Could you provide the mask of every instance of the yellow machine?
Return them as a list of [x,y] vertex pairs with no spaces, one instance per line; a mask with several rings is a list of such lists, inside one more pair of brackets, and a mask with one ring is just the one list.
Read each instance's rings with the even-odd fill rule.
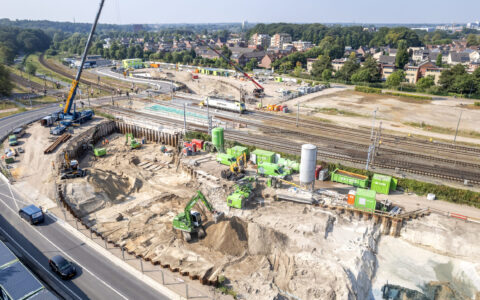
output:
[[222,178],[234,181],[236,181],[244,177],[244,174],[247,162],[246,155],[244,152],[243,154],[242,154],[236,158],[236,161],[230,164],[230,168],[226,170],[223,170],[221,173]]

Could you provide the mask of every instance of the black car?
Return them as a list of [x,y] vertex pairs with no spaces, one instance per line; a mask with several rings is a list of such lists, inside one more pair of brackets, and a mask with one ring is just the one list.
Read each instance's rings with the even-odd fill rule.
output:
[[57,256],[52,257],[49,261],[50,268],[55,272],[59,274],[62,279],[69,279],[75,276],[76,274],[76,270],[74,265],[70,262],[60,255],[55,255]]

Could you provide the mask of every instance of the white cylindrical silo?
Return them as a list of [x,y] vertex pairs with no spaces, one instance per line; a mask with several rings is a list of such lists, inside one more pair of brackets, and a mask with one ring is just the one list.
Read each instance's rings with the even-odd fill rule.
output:
[[310,184],[315,181],[315,173],[317,157],[317,146],[310,144],[303,144],[301,152],[300,175],[300,183],[306,185]]

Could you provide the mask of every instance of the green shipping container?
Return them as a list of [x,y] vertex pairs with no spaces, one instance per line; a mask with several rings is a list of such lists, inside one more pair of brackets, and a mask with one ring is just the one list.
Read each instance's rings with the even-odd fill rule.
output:
[[275,153],[273,152],[260,149],[256,149],[251,153],[255,155],[255,159],[254,163],[258,165],[259,164],[264,162],[273,163],[275,162]]
[[228,148],[227,150],[227,154],[231,155],[236,158],[244,153],[245,153],[248,158],[249,152],[249,151],[247,147],[239,146],[235,146],[231,148]]
[[362,210],[369,211],[373,212],[375,210],[376,206],[376,191],[359,188],[357,188],[355,199],[354,207]]
[[212,143],[215,147],[218,152],[224,152],[224,129],[221,127],[217,127],[213,129],[212,130]]
[[394,178],[391,176],[379,174],[374,174],[372,178],[372,180],[371,189],[379,193],[388,195],[390,191],[395,190],[396,190],[397,182],[398,180]]
[[354,186],[362,188],[367,188],[368,186],[368,177],[366,176],[361,175],[348,172],[342,170],[336,169],[335,171],[331,173],[331,179],[332,181]]

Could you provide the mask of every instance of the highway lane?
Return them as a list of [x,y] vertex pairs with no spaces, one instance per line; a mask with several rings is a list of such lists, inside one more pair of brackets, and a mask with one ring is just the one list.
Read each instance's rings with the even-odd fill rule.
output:
[[54,274],[48,271],[48,258],[57,254],[62,254],[74,262],[79,269],[80,274],[70,281],[63,281],[62,289],[72,299],[167,299],[168,298],[116,265],[106,259],[94,249],[68,232],[54,217],[47,216],[46,223],[35,227],[27,223],[17,215],[18,208],[30,203],[1,180],[0,187],[0,233],[10,239],[15,241],[36,261],[43,276],[51,281],[55,281]]
[[[28,259],[33,267],[40,273],[45,281],[50,284],[68,299],[169,299],[156,290],[104,257],[93,248],[74,236],[53,218],[48,217],[44,225],[32,226],[18,217],[18,208],[31,202],[19,195],[9,184],[0,179],[0,233]],[[0,119],[0,135],[6,135],[14,128],[38,119],[60,108],[57,104],[5,118]],[[70,281],[62,281],[49,271],[48,264],[48,258],[56,254],[62,254],[74,262],[80,270],[80,274]],[[98,103],[109,101],[110,97],[94,101]]]

